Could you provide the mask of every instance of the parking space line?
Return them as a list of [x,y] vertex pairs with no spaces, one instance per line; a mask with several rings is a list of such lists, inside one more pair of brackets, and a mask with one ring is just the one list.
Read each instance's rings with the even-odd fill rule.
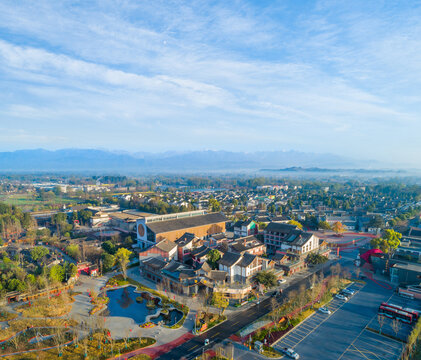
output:
[[297,330],[293,333],[303,334],[305,334],[310,330],[306,329],[303,329],[299,328],[301,329],[295,329]]
[[377,354],[371,351],[366,350],[362,349],[361,350],[359,349],[354,345],[353,346],[354,348],[365,357],[367,358],[363,353],[363,352],[366,353],[374,355],[377,359],[382,360]]
[[[386,346],[392,347],[389,345],[390,344],[384,343],[375,339],[370,339],[376,341],[376,343],[381,343],[382,345],[382,346],[381,350],[387,352],[391,354],[395,354],[385,349],[385,345]],[[359,339],[359,341],[370,346],[375,346],[375,345],[369,342],[362,340],[364,339]],[[394,349],[398,349],[401,347],[393,347],[391,348]]]
[[358,349],[352,349],[352,348],[348,350],[347,353],[356,353],[360,355],[366,359],[371,360],[377,360],[376,358],[372,359],[371,357],[368,357],[362,352]]
[[292,338],[293,339],[297,341],[301,341],[303,339],[297,336],[291,336]]
[[[294,346],[295,343],[287,341],[283,341],[282,344],[283,345],[287,345],[285,346],[290,347]],[[281,347],[286,347],[284,346],[278,346]]]

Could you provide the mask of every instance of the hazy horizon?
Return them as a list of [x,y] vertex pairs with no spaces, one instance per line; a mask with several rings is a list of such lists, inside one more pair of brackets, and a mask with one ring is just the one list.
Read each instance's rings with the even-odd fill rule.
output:
[[420,133],[421,44],[420,3],[312,1],[249,1],[194,3],[156,1],[147,3],[95,1],[72,4],[49,1],[9,3],[0,3],[0,92],[0,151],[44,148],[50,150],[73,148],[136,152],[197,151],[205,150],[243,152],[270,151],[295,151],[320,154],[332,154],[362,161],[374,160],[386,165],[420,168],[419,154],[421,150]]

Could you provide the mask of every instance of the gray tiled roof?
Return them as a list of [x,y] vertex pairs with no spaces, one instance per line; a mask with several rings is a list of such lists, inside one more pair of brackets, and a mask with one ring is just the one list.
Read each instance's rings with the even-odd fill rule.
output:
[[155,257],[150,257],[150,258],[143,260],[141,264],[146,265],[156,270],[158,270],[163,269],[166,265],[167,263],[159,258]]
[[240,262],[239,261],[238,266],[245,267],[246,267],[252,263],[257,257],[256,255],[252,255],[252,254],[245,253],[242,258]]
[[148,223],[145,225],[156,234],[172,231],[174,231],[186,228],[191,228],[201,226],[214,224],[227,221],[227,218],[223,214],[219,213],[212,213],[208,214],[189,217],[172,220]]
[[218,281],[225,281],[227,276],[227,273],[224,271],[216,270],[212,270],[211,272],[210,270],[209,277],[210,279]]
[[178,246],[177,245],[177,244],[167,239],[164,239],[157,244],[156,243],[156,247],[163,251],[168,252],[169,252]]
[[218,261],[218,264],[230,267],[231,266],[235,264],[241,257],[241,254],[230,252],[226,252],[222,258]]
[[294,230],[297,230],[298,228],[297,226],[290,224],[279,223],[275,222],[271,222],[266,228],[265,231],[278,232],[284,233],[288,233]]

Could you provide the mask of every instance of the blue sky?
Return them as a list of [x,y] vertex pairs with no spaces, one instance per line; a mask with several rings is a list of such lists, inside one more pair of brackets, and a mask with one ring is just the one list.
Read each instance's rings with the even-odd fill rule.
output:
[[0,151],[30,148],[54,149],[72,147],[149,151],[222,149],[237,151],[273,150],[294,150],[340,154],[360,159],[371,159],[420,167],[421,135],[421,1],[261,1],[123,1],[39,1],[4,1],[0,3]]

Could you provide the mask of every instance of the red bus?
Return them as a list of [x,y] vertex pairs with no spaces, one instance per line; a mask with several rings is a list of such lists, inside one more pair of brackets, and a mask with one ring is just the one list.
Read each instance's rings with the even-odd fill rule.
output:
[[381,302],[381,306],[385,306],[401,311],[409,313],[413,316],[414,320],[417,320],[419,317],[419,312],[416,310],[408,308],[404,308],[401,306],[389,303],[387,303],[383,302],[382,304]]
[[393,319],[395,318],[405,323],[411,324],[413,322],[414,318],[412,314],[405,311],[399,310],[395,308],[387,306],[381,305],[380,306],[378,312],[378,313],[383,315],[389,318]]

